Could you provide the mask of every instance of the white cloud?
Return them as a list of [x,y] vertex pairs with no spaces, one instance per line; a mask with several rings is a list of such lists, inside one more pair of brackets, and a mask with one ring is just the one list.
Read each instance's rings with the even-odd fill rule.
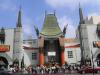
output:
[[64,17],[58,18],[59,25],[62,31],[64,27],[64,26],[68,24],[68,27],[67,28],[65,37],[75,37],[75,29],[76,29],[73,25],[73,24],[72,20],[66,17],[66,16],[62,16]]
[[22,19],[23,21],[22,20],[23,24],[23,32],[26,37],[32,36],[33,30],[34,29],[33,26],[34,28],[32,20],[26,16],[24,15]]
[[78,6],[79,2],[81,5],[86,5],[84,4],[92,5],[90,4],[95,5],[99,5],[100,7],[100,0],[45,0],[47,4],[48,4],[54,8],[64,7],[68,7],[72,9],[74,9]]
[[93,12],[93,13],[88,14],[89,19],[91,16],[100,16],[97,12]]
[[92,16],[93,17],[100,17],[100,14],[97,12],[93,12],[88,14],[86,14],[88,15],[84,18],[90,20]]

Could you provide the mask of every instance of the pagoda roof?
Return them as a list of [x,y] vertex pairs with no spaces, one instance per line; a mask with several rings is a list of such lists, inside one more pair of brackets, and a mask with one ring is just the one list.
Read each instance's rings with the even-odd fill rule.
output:
[[40,33],[41,35],[49,37],[57,37],[63,34],[58,24],[57,19],[55,15],[56,14],[47,14],[45,17],[44,24],[41,32]]

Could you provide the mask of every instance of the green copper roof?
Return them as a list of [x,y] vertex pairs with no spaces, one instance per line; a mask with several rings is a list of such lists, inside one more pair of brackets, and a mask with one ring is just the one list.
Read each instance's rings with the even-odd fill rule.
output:
[[44,22],[44,24],[41,32],[39,33],[46,36],[56,36],[62,34],[62,32],[58,24],[57,19],[55,15],[56,14],[49,14],[47,15],[46,16]]

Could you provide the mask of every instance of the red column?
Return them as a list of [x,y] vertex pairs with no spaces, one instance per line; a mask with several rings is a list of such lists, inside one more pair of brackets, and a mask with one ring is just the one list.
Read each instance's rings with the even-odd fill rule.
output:
[[39,56],[40,64],[40,65],[44,65],[44,56],[43,52],[40,52]]
[[64,65],[65,63],[64,51],[61,51],[61,65]]

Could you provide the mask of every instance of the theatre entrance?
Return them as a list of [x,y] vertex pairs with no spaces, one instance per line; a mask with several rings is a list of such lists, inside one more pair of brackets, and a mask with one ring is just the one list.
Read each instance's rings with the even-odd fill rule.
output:
[[48,59],[46,60],[45,58],[45,63],[49,63],[49,62],[53,63],[57,63],[61,64],[61,50],[60,46],[59,41],[58,39],[48,39],[50,40],[45,40],[44,43],[44,56]]

